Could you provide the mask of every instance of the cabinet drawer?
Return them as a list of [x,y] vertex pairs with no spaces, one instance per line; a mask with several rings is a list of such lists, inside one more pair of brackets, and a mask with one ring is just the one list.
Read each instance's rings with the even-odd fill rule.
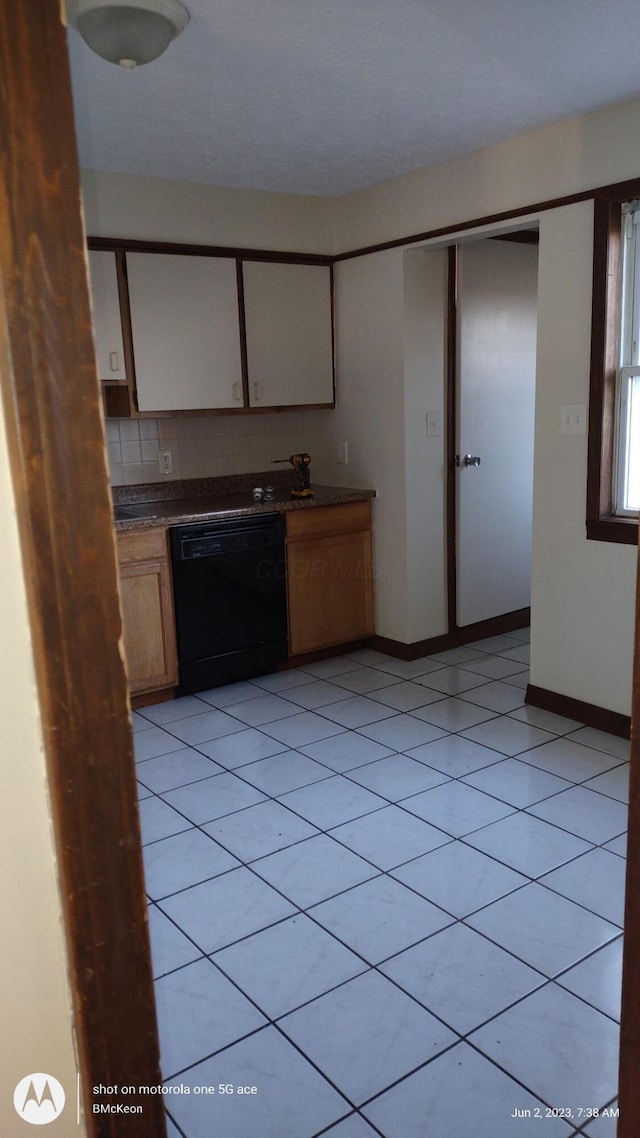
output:
[[353,502],[342,505],[293,510],[286,513],[286,534],[289,541],[293,540],[327,536],[335,534],[361,532],[371,528],[371,507],[370,500],[361,502]]
[[156,527],[148,529],[120,532],[116,535],[118,558],[119,564],[150,560],[168,560],[168,553],[167,532],[165,527]]

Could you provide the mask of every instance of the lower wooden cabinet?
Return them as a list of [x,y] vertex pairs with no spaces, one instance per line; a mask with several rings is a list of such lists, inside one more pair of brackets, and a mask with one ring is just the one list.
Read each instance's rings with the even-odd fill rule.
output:
[[286,512],[287,578],[289,625],[289,655],[296,655],[367,637],[374,633],[371,514],[370,501]]
[[[371,513],[370,501],[286,512],[287,580],[289,635],[289,654],[293,656],[365,638],[374,633]],[[136,696],[174,687],[179,683],[173,598],[166,529],[159,527],[117,532],[120,592],[126,660],[131,695]]]
[[177,685],[178,669],[174,613],[166,530],[156,529],[120,532],[117,536],[120,590],[126,658],[131,695],[157,691]]

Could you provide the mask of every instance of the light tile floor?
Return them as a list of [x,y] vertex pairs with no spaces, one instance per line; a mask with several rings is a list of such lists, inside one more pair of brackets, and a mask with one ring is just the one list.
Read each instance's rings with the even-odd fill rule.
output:
[[[407,663],[367,650],[141,709],[133,718],[163,1073],[168,1084],[183,1091],[167,1098],[171,1138],[373,1138],[527,1138],[608,1137],[616,1130],[607,1108],[615,1109],[629,744],[576,722],[524,705],[529,638],[525,630]],[[217,1093],[220,1084],[233,1086],[234,1095]],[[237,1087],[257,1087],[257,1093],[239,1095]],[[214,1086],[214,1096],[194,1089]]]

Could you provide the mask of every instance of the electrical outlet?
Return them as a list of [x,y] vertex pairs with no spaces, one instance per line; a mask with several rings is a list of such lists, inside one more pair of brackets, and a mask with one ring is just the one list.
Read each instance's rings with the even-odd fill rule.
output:
[[170,475],[173,471],[172,451],[168,450],[167,451],[159,452],[159,470],[161,475]]
[[348,452],[348,441],[343,442],[338,444],[338,463],[347,465],[349,461]]
[[561,421],[560,428],[561,434],[566,435],[572,434],[577,435],[584,435],[586,431],[587,413],[585,404],[579,405],[565,405],[561,406]]

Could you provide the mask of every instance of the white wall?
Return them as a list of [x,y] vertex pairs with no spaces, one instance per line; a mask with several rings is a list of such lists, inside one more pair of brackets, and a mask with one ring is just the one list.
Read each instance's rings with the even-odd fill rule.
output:
[[[404,297],[404,392],[405,480],[407,543],[407,640],[421,640],[447,632],[445,457],[445,397],[447,278],[447,252],[443,250],[410,251],[403,253]],[[436,415],[441,428],[441,435],[427,438],[426,412]]]
[[[306,415],[306,428],[316,481],[337,485],[375,487],[377,494],[374,504],[376,631],[380,635],[407,643],[446,632],[444,505],[444,430],[439,438],[426,438],[425,408],[443,417],[446,290],[446,252],[398,249],[340,263],[335,267],[337,323],[336,334],[337,410]],[[346,466],[338,462],[338,447],[347,441],[349,462]]]
[[591,322],[591,270],[593,227],[593,204],[586,202],[543,214],[540,227],[538,339],[532,587],[532,683],[628,715],[630,709],[634,622],[634,590],[637,554],[635,547],[585,540],[585,495],[587,468],[587,436],[560,434],[560,405],[588,402]]
[[566,119],[450,161],[444,162],[338,199],[336,206],[336,249],[343,252],[544,201],[640,175],[636,142],[640,132],[640,98],[589,115]]
[[333,246],[334,204],[332,199],[309,196],[208,186],[196,183],[100,171],[83,170],[81,181],[87,233],[93,236],[106,236],[326,254],[331,252]]
[[[539,214],[544,266],[540,276],[539,397],[537,404],[531,680],[536,685],[624,713],[630,710],[632,619],[634,600],[635,549],[589,541],[585,539],[586,438],[559,438],[560,405],[587,401],[590,345],[591,246],[591,205],[587,203]],[[411,511],[413,529],[405,563],[389,552],[402,529],[399,518],[407,512],[410,494],[398,465],[409,471],[420,461],[421,446],[379,385],[390,378],[381,368],[378,352],[399,351],[398,338],[404,330],[404,275],[400,270],[400,249],[339,263],[337,304],[339,405],[330,430],[312,428],[311,446],[330,440],[322,471],[334,483],[361,484],[367,475],[382,492],[376,519],[376,548],[385,565],[379,587],[388,582],[394,589],[393,603],[379,591],[378,633],[410,643],[424,636],[425,622],[408,603],[418,577],[434,578],[425,560],[426,524]],[[337,248],[354,248],[424,231],[640,175],[635,139],[640,131],[640,100],[578,119],[572,119],[470,155],[349,196],[337,203]],[[337,436],[357,440],[355,466],[337,467],[331,450]],[[435,500],[442,490],[432,468],[423,488]],[[434,589],[431,627],[436,629],[443,593]],[[393,389],[396,402],[402,386],[398,359],[394,360]],[[368,391],[370,411],[344,393]],[[425,384],[420,417],[429,409],[430,387]],[[353,318],[365,304],[368,320]],[[394,509],[382,503],[393,493]],[[558,217],[567,219],[567,236]],[[379,467],[375,455],[385,450]],[[575,232],[573,218],[582,218]]]
[[76,1126],[76,1078],[70,994],[62,922],[61,901],[52,836],[50,810],[24,584],[2,413],[0,404],[0,530],[3,535],[3,586],[0,592],[0,621],[3,650],[0,654],[0,687],[4,709],[0,719],[0,765],[2,773],[2,793],[0,797],[0,834],[3,840],[0,861],[0,894],[3,899],[3,925],[2,952],[0,980],[0,1006],[2,1010],[2,1041],[0,1059],[0,1093],[3,1138],[22,1138],[29,1127],[12,1109],[13,1088],[26,1075],[36,1072],[50,1073],[64,1085],[68,1103],[61,1117],[46,1127],[52,1138],[86,1133]]
[[[337,411],[310,412],[307,416],[308,445],[312,458],[313,478],[320,483],[377,488],[380,496],[374,501],[375,570],[376,574],[376,629],[382,635],[405,640],[407,633],[406,557],[407,547],[403,389],[403,300],[402,253],[393,251],[340,264],[335,277],[337,320],[336,334],[337,384]],[[349,466],[338,464],[338,444],[346,440],[349,448]]]
[[[442,282],[434,263],[410,261],[407,250],[394,249],[340,263],[336,269],[338,410],[305,413],[303,443],[312,455],[314,477],[337,485],[374,486],[380,493],[375,505],[378,633],[408,643],[444,632],[444,545],[442,443],[422,438],[424,415],[442,396],[440,317],[436,304]],[[640,99],[581,118],[570,119],[337,200],[257,194],[106,174],[85,174],[84,191],[89,233],[330,252],[356,248],[465,221],[640,175],[635,141],[640,133]],[[591,237],[588,205],[565,207],[560,216],[583,218],[579,232],[558,240],[557,210],[539,215],[545,265],[540,283],[541,325],[538,336],[540,363],[536,448],[532,657],[532,683],[622,712],[629,712],[631,621],[635,552],[630,548],[584,540],[585,440],[558,438],[559,405],[586,400],[590,342]],[[417,362],[415,299],[425,289],[424,387]],[[337,464],[337,444],[349,441],[349,466]]]

